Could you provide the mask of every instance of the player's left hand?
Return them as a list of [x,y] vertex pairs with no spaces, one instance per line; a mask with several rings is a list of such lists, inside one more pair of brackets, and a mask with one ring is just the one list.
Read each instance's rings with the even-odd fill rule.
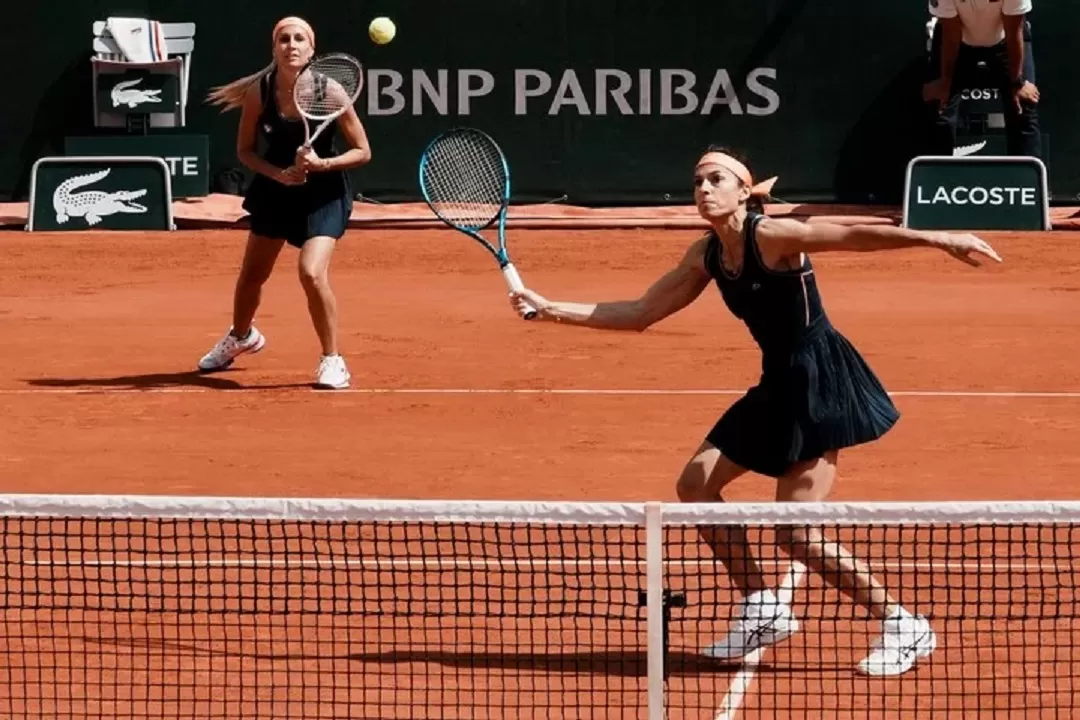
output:
[[972,234],[947,234],[942,237],[941,247],[952,256],[970,265],[975,266],[981,265],[978,259],[971,254],[981,255],[1001,263],[1002,259],[998,254],[987,242]]
[[318,171],[324,169],[326,161],[318,156],[314,149],[302,147],[297,148],[295,165],[309,172]]

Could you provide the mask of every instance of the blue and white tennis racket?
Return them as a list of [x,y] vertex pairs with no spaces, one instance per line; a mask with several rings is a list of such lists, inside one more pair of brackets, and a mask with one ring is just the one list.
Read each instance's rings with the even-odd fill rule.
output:
[[[428,145],[422,155],[419,166],[419,180],[423,197],[436,216],[449,226],[477,240],[495,257],[510,289],[515,292],[523,291],[524,286],[507,252],[505,232],[507,210],[510,197],[510,176],[508,164],[498,144],[487,133],[471,128],[455,128],[438,135]],[[479,233],[497,220],[498,247],[493,245]],[[536,316],[536,310],[528,306],[521,316],[530,320]]]

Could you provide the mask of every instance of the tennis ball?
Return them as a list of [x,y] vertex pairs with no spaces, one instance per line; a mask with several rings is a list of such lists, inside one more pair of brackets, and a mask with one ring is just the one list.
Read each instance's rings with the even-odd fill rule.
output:
[[394,38],[396,31],[395,23],[387,17],[377,17],[371,21],[368,30],[369,36],[373,42],[380,45],[388,43]]

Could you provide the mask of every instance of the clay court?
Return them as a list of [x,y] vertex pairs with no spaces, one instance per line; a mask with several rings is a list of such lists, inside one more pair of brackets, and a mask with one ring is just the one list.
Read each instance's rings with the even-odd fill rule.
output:
[[[1080,140],[1073,72],[1080,2],[647,2],[302,3],[283,19],[280,3],[66,3],[61,14],[16,4],[10,58],[20,58],[0,134],[0,720],[1050,720],[1080,716]],[[643,332],[608,332],[519,318],[493,256],[454,227],[506,227],[511,260],[528,287],[552,300],[591,302],[639,298],[701,235],[735,200],[749,208],[805,221],[926,228],[977,227],[1005,261],[973,268],[936,249],[814,255],[814,277],[828,316],[889,390],[902,418],[880,441],[843,449],[829,502],[774,503],[776,482],[750,472],[723,490],[725,502],[679,503],[674,482],[720,416],[762,378],[761,350],[712,284],[694,304]],[[864,437],[892,413],[845,345],[825,332],[804,272],[800,310],[776,310],[796,292],[755,268],[725,282],[785,352],[795,344],[785,323],[806,313],[798,349],[814,355],[797,369],[800,423],[777,423],[790,383],[723,429],[731,459],[762,438],[746,428],[784,426],[761,455]],[[254,320],[267,345],[218,373],[199,374],[198,362],[228,363],[232,299],[250,227],[267,236],[339,237],[330,270],[348,389],[315,389],[321,352],[292,247],[284,247]],[[740,567],[718,526],[743,528],[762,571]],[[340,358],[327,357],[319,385],[344,385]]]
[[[573,501],[674,501],[673,479],[714,420],[759,376],[759,352],[712,288],[687,310],[642,334],[608,333],[521,321],[506,302],[505,285],[489,255],[451,230],[378,227],[350,230],[335,256],[331,277],[338,297],[343,350],[354,376],[349,391],[321,392],[309,389],[319,351],[295,272],[296,251],[285,249],[256,320],[269,342],[261,354],[243,357],[227,372],[206,376],[192,372],[196,361],[228,327],[232,288],[246,233],[240,229],[190,229],[158,234],[0,232],[0,330],[5,350],[0,357],[0,465],[8,492]],[[894,394],[903,419],[881,442],[843,453],[835,501],[1045,500],[1075,498],[1080,490],[1080,231],[1037,234],[986,234],[1006,262],[976,270],[933,250],[816,257],[814,261],[827,312]],[[633,297],[677,261],[699,230],[687,229],[519,229],[511,234],[511,252],[526,283],[549,297],[584,301]],[[870,690],[851,679],[843,647],[823,669],[803,654],[813,640],[780,652],[759,679],[761,691],[787,702],[796,684],[822,683],[821,693],[866,697]],[[627,664],[620,673],[572,671],[550,658],[530,687],[597,688],[638,681],[637,650],[611,661]],[[700,661],[685,658],[670,691],[694,687],[695,701],[725,694],[736,668],[702,670]],[[942,661],[894,683],[892,692],[916,698],[933,678],[952,677]],[[750,475],[735,484],[731,500],[769,500],[773,483]],[[973,697],[982,680],[951,681],[949,694],[971,694],[970,707],[1006,707]],[[770,716],[769,702],[748,695],[746,717]],[[1075,647],[1075,616],[1049,637]],[[671,716],[700,717],[704,711],[674,699]],[[883,718],[885,708],[863,709],[861,717]],[[459,717],[450,706],[425,717]],[[410,634],[437,631],[413,624]],[[474,708],[470,717],[496,717]],[[427,681],[410,674],[412,688]]]
[[[618,334],[519,321],[506,300],[504,283],[490,257],[465,237],[448,230],[350,230],[333,261],[332,282],[338,295],[343,350],[354,374],[351,391],[326,394],[308,389],[319,352],[295,269],[296,253],[284,250],[256,321],[269,340],[262,354],[241,358],[228,372],[204,377],[192,372],[196,360],[229,326],[232,288],[245,238],[242,230],[190,230],[159,234],[3,234],[0,388],[5,404],[3,465],[7,488],[28,492],[142,493],[581,500],[674,499],[672,480],[716,417],[759,375],[759,352],[712,288],[684,312],[641,334]],[[1050,499],[1075,497],[1080,459],[1075,440],[1080,411],[1080,232],[988,236],[1006,262],[974,270],[932,250],[816,257],[826,312],[864,354],[898,402],[903,419],[882,442],[843,454],[836,500]],[[511,237],[512,251],[526,283],[551,297],[584,301],[633,297],[677,261],[697,230],[520,230]],[[738,482],[738,499],[767,499],[771,487],[756,477]]]

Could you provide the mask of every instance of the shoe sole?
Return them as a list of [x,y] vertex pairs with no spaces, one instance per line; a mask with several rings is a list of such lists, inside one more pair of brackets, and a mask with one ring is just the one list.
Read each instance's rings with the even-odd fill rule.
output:
[[313,388],[321,390],[338,390],[349,389],[351,378],[346,380],[343,384],[336,385],[324,383],[313,383]]
[[784,632],[773,635],[768,642],[762,642],[754,647],[745,649],[744,653],[731,655],[721,655],[717,654],[710,648],[703,649],[703,655],[712,659],[724,661],[740,660],[762,649],[772,647],[788,640],[799,630],[799,624],[798,620],[793,619],[789,625],[788,629]]
[[862,675],[872,677],[893,677],[907,673],[914,668],[918,660],[929,656],[937,649],[937,640],[936,633],[931,633],[931,638],[929,643],[926,647],[916,650],[915,657],[910,664],[905,667],[893,665],[885,666],[884,671],[872,671],[865,668],[860,664],[856,666],[856,672]]
[[246,354],[256,354],[262,350],[266,343],[265,336],[260,336],[259,340],[252,348],[243,350],[221,365],[210,368],[197,367],[200,373],[211,373],[221,371],[230,367],[239,356]]

